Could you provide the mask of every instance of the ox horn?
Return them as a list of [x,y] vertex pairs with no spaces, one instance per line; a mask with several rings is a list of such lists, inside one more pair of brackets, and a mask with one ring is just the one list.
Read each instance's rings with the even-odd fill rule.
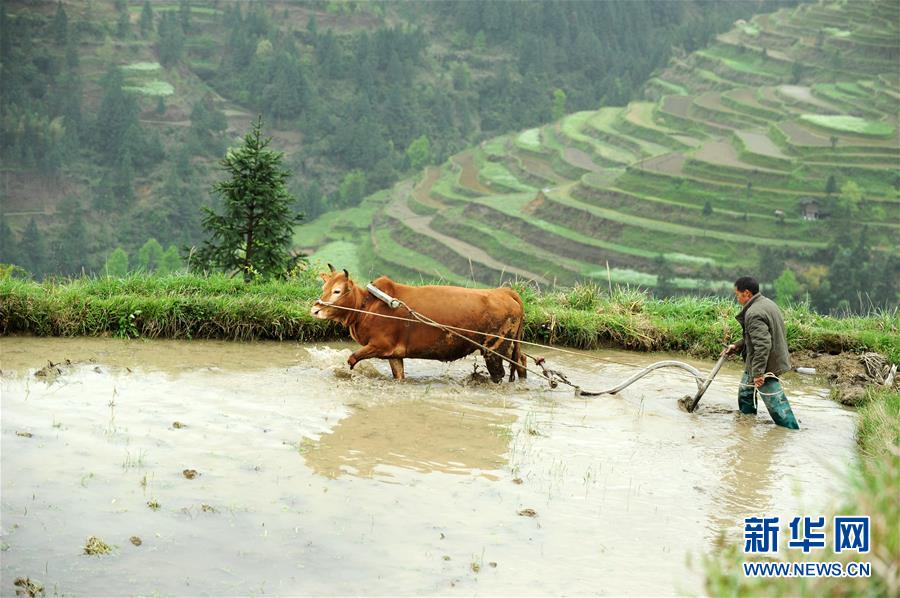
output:
[[348,269],[343,269],[343,272],[346,278],[349,279],[349,274],[347,270]]
[[328,265],[330,272],[334,273],[335,271],[335,269],[333,265],[329,263],[326,265]]

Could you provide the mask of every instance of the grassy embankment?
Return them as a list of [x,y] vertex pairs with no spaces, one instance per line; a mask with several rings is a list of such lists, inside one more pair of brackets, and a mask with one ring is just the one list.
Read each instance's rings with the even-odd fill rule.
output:
[[[132,275],[125,279],[83,278],[69,281],[37,283],[10,278],[0,279],[0,334],[23,333],[41,335],[106,335],[153,338],[289,339],[308,342],[347,338],[336,325],[311,319],[308,308],[321,291],[313,269],[287,281],[249,283],[219,275],[207,277],[182,274],[165,276]],[[582,348],[609,346],[641,350],[682,350],[701,357],[714,357],[723,343],[734,339],[740,330],[733,318],[737,306],[729,299],[684,297],[658,301],[637,290],[582,285],[575,288],[541,292],[530,286],[518,286],[526,305],[526,339]],[[873,552],[857,559],[874,563],[872,579],[752,580],[742,576],[740,564],[744,557],[738,546],[729,546],[705,562],[708,592],[715,595],[796,595],[847,594],[897,595],[899,574],[891,566],[900,560],[900,534],[897,496],[900,492],[900,393],[870,388],[859,418],[860,469],[837,513],[870,515]],[[896,363],[900,358],[900,315],[895,311],[866,317],[836,318],[821,316],[800,305],[785,310],[789,343],[792,350],[875,350]],[[846,560],[845,556],[817,553],[807,558],[821,561]]]
[[[105,335],[152,338],[283,339],[313,341],[348,338],[337,326],[310,318],[308,310],[321,291],[315,273],[310,270],[291,280],[249,283],[219,275],[205,277],[183,274],[160,276],[132,275],[126,278],[83,278],[65,281],[39,283],[8,278],[0,280],[0,334],[22,333],[51,336]],[[540,291],[530,285],[518,285],[526,305],[526,339],[582,348],[617,347],[647,351],[684,351],[699,357],[715,357],[723,344],[739,337],[739,327],[733,318],[737,305],[728,299],[685,297],[667,300],[652,299],[640,291],[583,284],[572,289]],[[900,315],[895,311],[865,317],[835,318],[818,315],[802,305],[786,309],[788,341],[792,350],[841,351],[877,351],[896,363],[900,358]]]

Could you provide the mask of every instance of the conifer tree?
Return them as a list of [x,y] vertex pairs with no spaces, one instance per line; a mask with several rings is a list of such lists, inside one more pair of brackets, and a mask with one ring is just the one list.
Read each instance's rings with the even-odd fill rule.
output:
[[66,12],[61,2],[57,2],[57,8],[52,25],[53,36],[55,44],[59,46],[66,46],[68,39],[68,20]]
[[41,277],[46,273],[47,267],[47,247],[46,242],[36,225],[35,219],[32,217],[28,225],[22,235],[20,247],[21,251],[21,266],[36,277]]
[[139,23],[140,32],[142,37],[144,37],[153,32],[154,28],[153,13],[152,7],[149,0],[145,0],[143,5]]
[[117,247],[107,258],[105,269],[105,274],[110,277],[114,277],[121,278],[126,276],[128,272],[128,255],[121,247]]
[[158,241],[154,238],[149,238],[139,250],[137,261],[137,266],[146,272],[152,272],[158,269],[161,264],[164,252],[162,247]]
[[283,157],[281,153],[267,149],[271,139],[262,137],[262,120],[260,116],[246,137],[242,146],[230,149],[220,164],[229,177],[214,185],[213,192],[222,201],[223,213],[219,214],[204,206],[203,226],[209,236],[197,254],[198,261],[202,264],[233,272],[241,272],[248,281],[256,275],[267,277],[281,275],[291,268],[298,258],[289,253],[294,224],[302,218],[292,213],[291,206],[296,200],[286,189],[285,183],[291,174],[281,167]]

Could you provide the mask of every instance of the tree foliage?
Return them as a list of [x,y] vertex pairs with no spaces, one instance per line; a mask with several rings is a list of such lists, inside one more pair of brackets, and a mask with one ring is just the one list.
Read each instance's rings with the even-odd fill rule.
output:
[[220,163],[228,178],[213,185],[213,193],[221,200],[222,214],[205,207],[202,225],[209,237],[197,254],[198,263],[232,272],[241,272],[247,281],[255,276],[268,277],[282,275],[292,267],[298,258],[290,253],[290,248],[294,224],[300,221],[301,217],[292,213],[291,206],[295,199],[286,189],[285,183],[291,174],[282,168],[282,153],[267,149],[271,139],[262,137],[262,118],[260,117],[246,136],[242,146],[230,149]]

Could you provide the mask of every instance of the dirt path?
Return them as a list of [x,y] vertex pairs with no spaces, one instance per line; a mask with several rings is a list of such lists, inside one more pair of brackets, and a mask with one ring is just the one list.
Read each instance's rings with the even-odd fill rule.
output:
[[385,207],[385,212],[392,217],[401,221],[416,232],[426,236],[446,246],[460,255],[498,271],[504,271],[539,283],[543,285],[548,285],[549,281],[534,273],[501,262],[492,257],[483,250],[453,237],[438,232],[429,227],[434,216],[419,216],[412,211],[403,199],[404,195],[398,195]]

